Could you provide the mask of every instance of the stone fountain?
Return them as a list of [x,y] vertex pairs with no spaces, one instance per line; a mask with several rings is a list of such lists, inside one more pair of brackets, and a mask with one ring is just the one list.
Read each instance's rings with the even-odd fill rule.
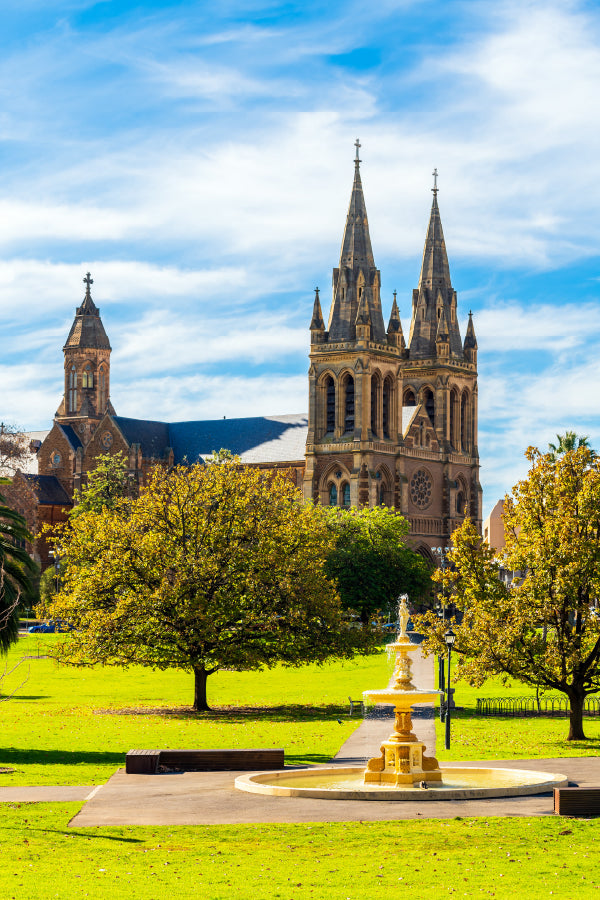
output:
[[388,647],[396,656],[392,687],[380,690],[367,690],[363,693],[373,702],[393,705],[395,718],[394,731],[381,745],[379,755],[368,760],[366,768],[333,765],[311,769],[291,769],[249,774],[237,777],[234,784],[237,789],[253,793],[335,800],[376,800],[387,801],[491,798],[543,793],[568,785],[568,779],[564,775],[528,770],[450,766],[441,768],[436,758],[425,755],[426,746],[412,731],[412,705],[436,701],[442,692],[431,690],[419,690],[411,681],[411,654],[418,650],[418,645],[412,644],[407,634],[409,615],[405,596],[400,598],[399,613],[400,629],[395,642]]
[[388,647],[388,651],[397,653],[393,687],[382,690],[367,690],[363,694],[376,703],[390,704],[394,705],[395,723],[393,732],[380,748],[380,755],[369,760],[364,775],[364,783],[388,784],[398,786],[426,782],[442,782],[442,772],[436,759],[425,755],[426,744],[418,740],[412,730],[412,716],[411,709],[414,704],[434,701],[442,693],[438,691],[421,691],[412,684],[410,653],[419,650],[418,645],[411,643],[406,630],[410,616],[406,602],[407,598],[404,594],[400,599],[399,610],[400,629],[396,641]]

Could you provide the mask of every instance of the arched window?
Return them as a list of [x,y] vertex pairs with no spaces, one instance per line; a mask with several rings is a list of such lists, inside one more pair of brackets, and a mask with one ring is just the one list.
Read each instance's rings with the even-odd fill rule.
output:
[[458,449],[459,443],[456,431],[457,427],[458,413],[457,414],[458,402],[458,394],[454,389],[450,395],[450,406],[449,437],[450,442],[454,448]]
[[346,507],[350,507],[350,486],[347,482],[342,485],[342,506]]
[[425,407],[427,413],[433,426],[435,424],[435,404],[434,395],[432,391],[427,388],[423,394],[423,400]]
[[107,398],[106,395],[106,373],[104,367],[105,366],[101,366],[99,372],[99,392],[100,412],[103,412],[106,405]]
[[410,389],[406,389],[404,393],[403,400],[403,407],[412,407],[416,406],[416,400],[414,392]]
[[462,394],[461,403],[461,438],[462,450],[466,452],[469,448],[468,421],[468,396],[466,392]]
[[383,383],[382,400],[382,423],[383,437],[389,440],[390,436],[390,410],[391,384],[389,378],[386,378]]
[[371,379],[371,431],[374,436],[378,436],[378,421],[380,380],[378,374],[374,374]]
[[84,369],[82,377],[82,388],[93,388],[94,384],[94,377],[91,368],[90,364],[87,364]]
[[378,488],[378,504],[382,506],[386,506],[386,490],[385,485],[382,481]]
[[77,374],[74,364],[71,368],[69,375],[68,402],[68,411],[75,412],[77,408]]
[[456,510],[457,514],[463,516],[465,513],[465,495],[463,491],[459,490],[456,497]]
[[325,383],[326,405],[326,433],[333,434],[335,430],[335,384],[332,377],[328,376]]
[[354,385],[354,378],[350,375],[346,375],[344,383],[345,410],[344,423],[344,429],[345,433],[350,433],[354,432],[354,414],[355,410]]
[[338,496],[337,487],[334,483],[330,483],[329,488],[329,506],[337,506],[337,502]]

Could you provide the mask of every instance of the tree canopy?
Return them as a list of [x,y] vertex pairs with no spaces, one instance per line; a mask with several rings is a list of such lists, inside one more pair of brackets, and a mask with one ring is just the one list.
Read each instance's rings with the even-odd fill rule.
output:
[[60,536],[63,587],[46,612],[69,622],[77,629],[62,642],[60,658],[74,665],[137,663],[159,668],[176,667],[195,672],[195,709],[207,709],[206,678],[221,667],[243,670],[269,666],[279,661],[296,666],[306,661],[320,662],[332,655],[351,656],[357,649],[369,651],[375,640],[344,627],[337,591],[325,575],[325,559],[334,542],[322,511],[304,503],[287,477],[241,466],[237,460],[225,459],[217,464],[155,469],[141,495],[125,504],[88,509],[75,515]]
[[[481,684],[490,675],[514,678],[530,686],[564,693],[570,701],[570,725],[568,739],[585,739],[582,716],[585,697],[600,691],[600,617],[597,603],[600,596],[600,459],[584,444],[557,455],[529,448],[526,455],[531,464],[527,478],[519,482],[505,500],[504,515],[506,547],[499,552],[486,547],[469,519],[452,534],[453,546],[449,556],[452,567],[434,577],[444,581],[456,606],[465,612],[462,624],[456,626],[455,648],[459,656],[458,673],[474,684]],[[443,628],[430,616],[426,617],[430,632],[427,649],[443,650]],[[500,566],[516,574],[511,586],[499,580]]]
[[26,464],[30,458],[29,437],[15,425],[0,422],[0,476],[13,476],[15,472]]
[[429,568],[422,557],[408,547],[405,541],[411,527],[405,518],[388,508],[379,506],[369,509],[328,509],[329,525],[335,536],[335,544],[327,557],[326,572],[336,582],[344,607],[358,614],[365,625],[374,613],[381,611],[387,614],[396,609],[398,594],[407,593],[415,606],[430,597],[432,584]]
[[32,540],[24,518],[18,512],[6,505],[4,498],[0,495],[0,653],[6,653],[11,644],[18,639],[18,607],[21,597],[31,599],[34,592],[33,580],[37,572],[37,567],[23,546]]
[[104,454],[97,457],[95,461],[96,465],[95,469],[89,473],[86,484],[74,493],[74,506],[70,514],[71,519],[89,511],[100,512],[105,508],[114,509],[127,499],[132,497],[134,492],[129,482],[126,459],[123,453]]

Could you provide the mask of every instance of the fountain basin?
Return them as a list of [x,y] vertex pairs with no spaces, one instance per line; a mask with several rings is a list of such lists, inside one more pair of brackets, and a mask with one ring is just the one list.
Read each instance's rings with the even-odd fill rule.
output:
[[403,785],[397,788],[384,783],[364,783],[364,766],[355,767],[329,766],[310,769],[253,773],[237,777],[235,781],[236,789],[252,793],[280,796],[335,800],[418,801],[495,798],[529,795],[550,792],[554,787],[566,787],[569,781],[564,775],[530,770],[482,768],[441,767],[442,782],[432,782],[426,790],[417,786]]

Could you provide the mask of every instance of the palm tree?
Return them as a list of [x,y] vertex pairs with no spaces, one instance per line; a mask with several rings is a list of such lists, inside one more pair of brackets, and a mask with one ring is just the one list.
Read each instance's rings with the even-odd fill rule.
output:
[[589,441],[587,436],[579,436],[573,431],[568,431],[563,435],[557,434],[557,438],[558,444],[549,443],[549,451],[554,461],[565,453],[573,451],[583,447],[589,448]]
[[22,595],[31,596],[33,589],[33,580],[38,568],[25,549],[24,544],[32,539],[23,516],[6,505],[5,499],[0,494],[0,654],[5,654],[10,646],[18,637],[18,603]]

